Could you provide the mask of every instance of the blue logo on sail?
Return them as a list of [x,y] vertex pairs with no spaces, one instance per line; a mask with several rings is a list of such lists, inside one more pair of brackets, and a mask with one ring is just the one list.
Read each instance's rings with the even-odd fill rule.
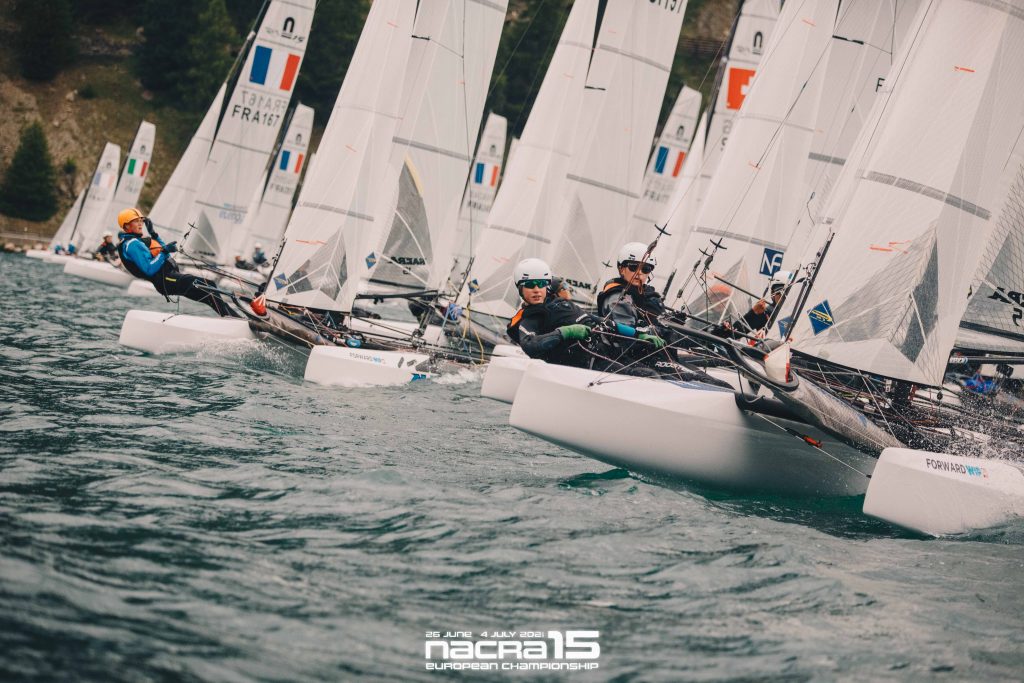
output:
[[374,253],[371,252],[366,258],[365,260],[367,268],[372,268],[377,262],[377,258]]
[[784,338],[787,336],[789,331],[792,326],[793,320],[793,316],[788,316],[779,320],[778,321],[778,325],[780,336]]
[[288,278],[282,273],[273,278],[276,288],[279,289],[286,287],[288,284]]
[[808,313],[814,335],[821,333],[834,325],[835,323],[831,309],[827,300],[825,300],[820,303],[811,309]]
[[784,252],[782,251],[769,248],[765,248],[763,252],[761,266],[759,272],[763,275],[770,277],[781,269],[783,260]]
[[474,294],[478,292],[480,288],[479,285],[478,280],[474,278],[468,284],[468,288],[470,292]]

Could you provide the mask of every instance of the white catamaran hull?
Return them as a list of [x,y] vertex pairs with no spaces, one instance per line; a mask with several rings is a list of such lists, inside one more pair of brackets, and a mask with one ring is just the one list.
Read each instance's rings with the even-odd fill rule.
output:
[[72,257],[66,254],[49,253],[41,258],[46,263],[62,265],[66,263]]
[[431,377],[429,373],[416,368],[430,359],[427,355],[410,352],[383,351],[331,346],[314,346],[311,351],[304,375],[305,380],[319,384],[362,387],[369,386],[388,386],[406,384],[412,381]]
[[233,340],[248,340],[256,339],[246,320],[235,318],[218,318],[175,314],[135,309],[126,314],[119,339],[121,345],[153,354],[171,354],[196,349],[208,344]]
[[481,387],[481,396],[509,403],[513,402],[524,374],[530,365],[536,363],[544,363],[540,360],[535,360],[525,356],[496,356],[487,364]]
[[45,258],[53,253],[52,251],[41,249],[30,249],[25,252],[25,256],[29,258],[37,259],[41,260],[45,260]]
[[[618,376],[587,370],[541,363],[530,365],[523,377],[510,414],[510,425],[598,460],[639,473],[688,481],[715,488],[797,495],[858,495],[865,491],[875,459],[849,448],[810,426],[777,417],[762,416],[739,409],[732,390],[694,382],[675,382]],[[821,444],[820,450],[803,439],[803,435]],[[794,429],[794,435],[779,427]],[[603,383],[589,386],[599,378]]]
[[128,296],[143,297],[162,297],[156,290],[152,283],[146,280],[134,279],[128,284],[127,293]]
[[899,448],[887,448],[880,456],[865,497],[864,510],[866,514],[921,533],[935,536],[957,534],[1002,524],[1024,516],[1024,465],[993,459],[985,459]]
[[128,272],[106,262],[75,258],[65,261],[64,273],[78,277],[114,286],[125,287],[133,280],[133,276]]

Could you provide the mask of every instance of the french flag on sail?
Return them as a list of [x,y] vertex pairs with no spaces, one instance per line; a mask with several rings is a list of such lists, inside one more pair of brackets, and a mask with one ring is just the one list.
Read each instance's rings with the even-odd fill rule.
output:
[[113,173],[99,171],[94,174],[93,185],[95,187],[100,187],[109,188],[113,186],[117,176]]
[[301,55],[291,53],[281,48],[274,49],[265,46],[257,45],[254,49],[249,78],[250,83],[275,87],[283,91],[291,91],[296,78],[301,60]]
[[[655,173],[664,175],[667,167],[671,150],[665,146],[659,146],[655,162]],[[677,177],[681,170],[686,153],[680,150],[676,154],[671,173],[671,177]]]
[[291,152],[288,150],[283,150],[280,155],[279,170],[283,171],[287,171],[291,170],[294,173],[299,173],[301,169],[304,158],[304,154],[298,154],[293,166],[291,162]]
[[477,162],[474,172],[474,183],[480,185],[486,185],[492,187],[496,186],[500,171],[500,166],[481,162]]

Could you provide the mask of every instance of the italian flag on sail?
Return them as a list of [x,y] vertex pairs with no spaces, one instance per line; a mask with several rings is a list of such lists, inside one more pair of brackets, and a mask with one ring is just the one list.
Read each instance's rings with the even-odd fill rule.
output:
[[144,161],[140,163],[134,158],[130,158],[128,162],[127,171],[128,175],[136,175],[139,177],[144,177],[148,168],[148,162]]

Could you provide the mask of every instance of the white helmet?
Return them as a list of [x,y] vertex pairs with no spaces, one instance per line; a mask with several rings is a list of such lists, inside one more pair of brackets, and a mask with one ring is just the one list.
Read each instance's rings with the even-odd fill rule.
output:
[[538,258],[528,258],[519,262],[516,266],[513,275],[513,282],[518,287],[520,283],[528,280],[539,279],[551,279],[550,267],[547,263]]
[[617,257],[616,266],[620,265],[624,262],[642,262],[654,267],[657,265],[657,261],[653,253],[647,256],[646,261],[643,254],[647,253],[648,245],[640,242],[632,242],[623,246],[620,250]]
[[262,249],[262,247],[261,243],[257,242],[253,244],[254,249]]
[[108,231],[103,233],[103,238],[112,238],[113,236],[112,232],[111,232]]

